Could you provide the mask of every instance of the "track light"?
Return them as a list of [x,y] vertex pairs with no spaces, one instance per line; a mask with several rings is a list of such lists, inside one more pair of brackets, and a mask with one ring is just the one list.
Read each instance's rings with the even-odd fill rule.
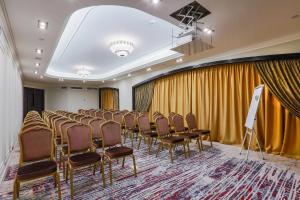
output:
[[207,34],[212,34],[213,30],[212,30],[208,28],[204,28],[203,31],[204,32]]
[[152,70],[152,69],[150,67],[145,70],[148,72]]
[[38,48],[34,51],[38,54],[42,54],[43,52],[43,50]]
[[178,63],[183,62],[183,59],[181,58],[179,58],[175,61]]

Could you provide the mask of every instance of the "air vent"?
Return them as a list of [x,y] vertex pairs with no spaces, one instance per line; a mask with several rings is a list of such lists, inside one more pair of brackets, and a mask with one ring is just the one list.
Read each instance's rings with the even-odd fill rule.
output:
[[80,90],[84,88],[80,87],[71,87],[71,89],[75,89]]
[[61,89],[67,89],[69,87],[63,86],[62,85]]
[[87,90],[99,90],[96,88],[87,88]]
[[179,21],[181,25],[192,25],[193,22],[197,22],[202,18],[212,13],[196,1],[193,2],[183,7],[170,15],[172,17]]

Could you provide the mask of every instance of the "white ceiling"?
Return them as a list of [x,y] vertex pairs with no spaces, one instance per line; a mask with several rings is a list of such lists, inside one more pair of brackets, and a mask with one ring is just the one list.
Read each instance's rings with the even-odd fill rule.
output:
[[[96,6],[84,8],[74,12],[70,18],[60,39],[53,56],[47,69],[46,74],[54,77],[62,77],[72,79],[76,78],[81,79],[77,72],[80,69],[85,68],[93,73],[84,79],[88,80],[106,80],[125,73],[145,67],[148,67],[154,63],[157,63],[181,56],[181,54],[171,50],[178,42],[182,43],[183,39],[176,39],[171,35],[177,35],[184,30],[166,21],[134,8],[119,6],[103,5],[105,6]],[[120,58],[110,51],[110,43],[120,40],[131,41],[134,45],[134,50],[131,54],[124,58]]]
[[[41,62],[40,73],[45,73],[56,48],[59,40],[71,14],[75,11],[82,8],[99,5],[120,5],[135,8],[162,19],[176,25],[178,22],[169,16],[171,13],[194,0],[163,0],[159,5],[153,5],[150,0],[47,0],[28,0],[24,1],[16,0],[4,0],[12,30],[20,63],[23,71],[25,80],[35,81],[49,83],[58,83],[57,78],[47,78],[41,79],[33,73],[35,60],[36,55],[34,51],[37,47],[43,48],[44,52],[41,57]],[[208,26],[216,30],[213,37],[213,49],[196,55],[189,59],[184,59],[189,61],[202,59],[215,56],[224,53],[236,50],[243,49],[249,51],[263,49],[271,44],[263,43],[266,41],[277,41],[276,45],[298,39],[300,39],[300,17],[292,18],[295,15],[300,15],[300,0],[253,0],[249,1],[233,0],[197,0],[212,13],[208,16],[203,18],[204,26]],[[47,31],[42,32],[37,29],[37,19],[42,19],[49,22],[49,27]],[[158,69],[164,68],[177,65],[175,61],[169,63],[171,65],[160,64]],[[92,62],[101,62],[95,57]],[[78,83],[78,81],[71,81],[67,83]],[[264,44],[258,48],[256,44]],[[241,52],[235,51],[236,55]],[[72,60],[76,60],[75,56]]]

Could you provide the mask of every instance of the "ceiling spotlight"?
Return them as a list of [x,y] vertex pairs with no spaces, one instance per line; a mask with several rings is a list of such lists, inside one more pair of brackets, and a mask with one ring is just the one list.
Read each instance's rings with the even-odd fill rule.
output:
[[83,83],[86,83],[86,80],[83,80]]
[[40,63],[36,62],[35,65],[35,67],[39,67],[40,65]]
[[134,49],[134,44],[132,42],[123,40],[119,40],[112,42],[110,45],[110,50],[119,57],[125,57],[129,55]]
[[116,78],[113,78],[113,81],[116,81]]
[[42,74],[40,77],[42,80],[44,78]]
[[212,30],[208,28],[204,28],[203,31],[204,32],[208,34],[212,34],[213,30]]
[[102,82],[103,83],[105,83],[104,79]]
[[38,72],[36,69],[34,73],[35,74],[36,74],[37,76]]
[[43,21],[39,20],[38,21],[38,28],[42,30],[46,30],[48,27],[48,22]]
[[179,58],[175,61],[178,63],[183,62],[183,59],[181,58]]
[[34,51],[38,54],[42,54],[43,52],[43,50],[38,48]]
[[157,4],[161,1],[159,0],[152,0],[153,5],[154,4]]
[[148,72],[152,70],[150,67],[145,70],[148,71]]
[[64,80],[61,76],[58,80],[61,82],[65,81]]
[[131,74],[130,73],[126,76],[131,77]]

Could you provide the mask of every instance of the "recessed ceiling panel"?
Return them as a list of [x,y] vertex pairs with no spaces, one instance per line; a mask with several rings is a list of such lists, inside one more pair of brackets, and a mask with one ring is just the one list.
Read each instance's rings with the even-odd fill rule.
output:
[[[60,39],[47,71],[48,76],[71,78],[81,78],[75,73],[83,66],[92,73],[85,79],[92,79],[94,80],[105,79],[134,70],[149,66],[149,65],[160,62],[180,56],[181,54],[171,50],[176,44],[187,42],[190,38],[184,38],[179,41],[172,36],[182,32],[182,29],[168,22],[153,16],[137,9],[120,6],[98,6],[81,9],[72,14]],[[110,49],[110,44],[118,40],[124,40],[132,42],[134,45],[134,51],[125,58],[121,58],[112,53]]]

